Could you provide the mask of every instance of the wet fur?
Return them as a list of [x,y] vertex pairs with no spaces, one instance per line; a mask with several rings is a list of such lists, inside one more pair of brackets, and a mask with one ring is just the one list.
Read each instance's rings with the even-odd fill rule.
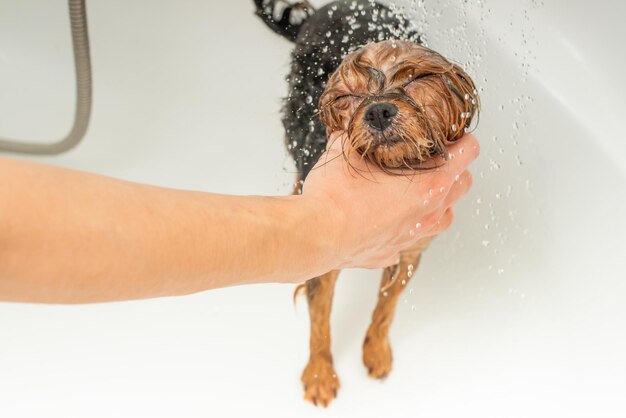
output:
[[[300,180],[304,180],[325,149],[327,140],[326,127],[318,116],[317,106],[330,75],[335,72],[346,55],[362,45],[375,41],[380,37],[386,39],[409,38],[419,42],[419,37],[415,31],[407,30],[403,19],[391,14],[386,7],[362,1],[341,1],[329,3],[312,14],[300,27],[291,56],[291,68],[287,77],[288,87],[288,95],[285,99],[282,111],[282,120],[286,135],[286,146],[295,161]],[[377,23],[381,28],[370,32],[368,28],[374,14],[378,15]],[[348,36],[349,42],[341,41]]]
[[[446,146],[460,138],[469,127],[478,110],[478,97],[472,80],[461,68],[430,49],[420,46],[421,38],[408,24],[406,19],[383,6],[366,0],[333,2],[316,11],[306,3],[297,7],[307,9],[307,19],[294,26],[287,13],[273,13],[274,2],[270,0],[257,0],[257,13],[274,31],[295,42],[290,73],[287,78],[290,89],[282,111],[287,148],[294,159],[298,172],[294,193],[301,193],[301,184],[324,151],[329,133],[336,130],[348,130],[349,143],[345,144],[344,153],[357,152],[385,171],[423,169],[422,164],[437,154],[445,156]],[[294,297],[301,291],[306,292],[310,317],[310,357],[301,377],[306,399],[317,405],[327,406],[337,395],[340,384],[334,369],[330,345],[330,315],[335,283],[340,271],[333,271],[312,279],[297,288]],[[391,370],[392,356],[388,335],[399,296],[413,275],[431,238],[425,238],[403,254],[398,265],[384,269],[377,304],[363,344],[363,363],[372,378],[385,378]],[[363,115],[368,105],[381,102],[392,103],[399,109],[387,136],[374,131],[364,122]],[[393,146],[385,145],[390,139],[394,139]]]

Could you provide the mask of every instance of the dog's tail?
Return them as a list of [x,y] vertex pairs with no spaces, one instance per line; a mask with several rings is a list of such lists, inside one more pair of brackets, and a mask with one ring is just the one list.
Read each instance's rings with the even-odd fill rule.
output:
[[304,21],[315,12],[313,7],[305,0],[292,3],[286,0],[254,0],[256,7],[256,13],[266,24],[270,28],[275,32],[293,42],[295,42],[301,27]]
[[299,284],[296,288],[293,295],[293,304],[296,305],[297,301],[297,297],[301,295],[299,294],[305,294],[306,296],[306,283],[302,283],[304,284]]

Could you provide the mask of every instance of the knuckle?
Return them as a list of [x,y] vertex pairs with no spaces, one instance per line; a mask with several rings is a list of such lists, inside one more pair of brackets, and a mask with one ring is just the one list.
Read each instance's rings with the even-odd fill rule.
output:
[[444,215],[440,223],[441,225],[444,230],[449,228],[453,222],[454,216],[452,209],[448,209]]
[[477,139],[473,134],[467,134],[465,138],[467,139],[466,146],[467,146],[471,147],[472,153],[469,155],[473,155],[476,159],[480,154],[481,149],[480,144]]
[[428,228],[431,227],[436,224],[437,221],[440,217],[443,211],[439,210],[425,216],[422,222],[424,226]]
[[467,189],[471,188],[471,187],[473,184],[473,177],[471,173],[472,172],[466,171],[466,179]]
[[473,144],[474,149],[475,153],[475,155],[477,158],[480,154],[481,150],[480,144],[474,137]]

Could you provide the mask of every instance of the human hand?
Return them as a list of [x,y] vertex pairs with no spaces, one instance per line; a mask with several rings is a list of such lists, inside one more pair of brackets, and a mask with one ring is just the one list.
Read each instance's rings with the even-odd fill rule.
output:
[[451,225],[453,217],[452,205],[471,188],[472,178],[466,167],[479,155],[479,146],[475,136],[468,134],[447,149],[450,157],[446,161],[439,157],[433,158],[433,164],[437,167],[431,170],[408,172],[402,175],[389,175],[364,160],[356,153],[351,153],[347,162],[342,154],[342,136],[347,134],[341,131],[331,134],[327,150],[309,174],[304,184],[303,195],[314,199],[325,207],[326,214],[331,222],[331,239],[337,251],[337,268],[361,267],[370,268],[385,267],[397,263],[401,251],[409,248],[422,238],[439,234]]

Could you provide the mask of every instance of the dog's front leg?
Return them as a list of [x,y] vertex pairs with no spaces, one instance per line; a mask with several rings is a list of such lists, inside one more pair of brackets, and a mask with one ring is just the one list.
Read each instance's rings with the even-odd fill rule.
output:
[[422,247],[410,252],[402,254],[398,266],[385,268],[381,282],[377,305],[372,316],[372,321],[367,332],[363,345],[363,362],[372,378],[385,378],[391,370],[392,364],[392,352],[388,337],[390,327],[392,322],[399,297],[418,266],[420,262]]
[[333,361],[330,349],[330,316],[335,284],[339,271],[332,271],[326,274],[306,282],[306,289],[310,318],[310,357],[307,365],[302,374],[301,379],[304,385],[305,399],[311,401],[316,405],[320,404],[325,407],[335,398],[339,387],[339,381],[333,367]]

